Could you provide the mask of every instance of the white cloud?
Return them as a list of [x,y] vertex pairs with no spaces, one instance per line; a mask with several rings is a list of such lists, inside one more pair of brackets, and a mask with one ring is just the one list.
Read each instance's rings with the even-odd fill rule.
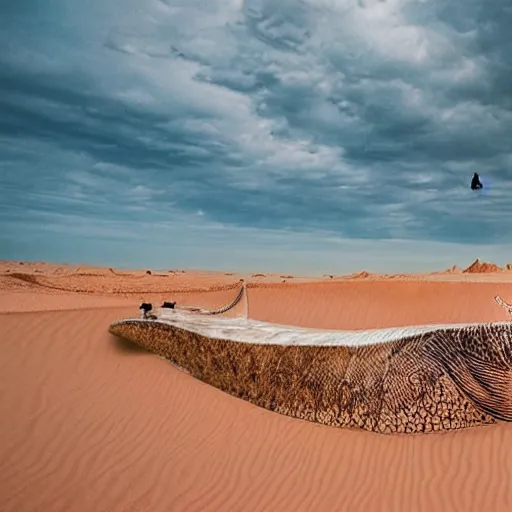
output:
[[[208,0],[150,1],[141,8],[140,1],[96,0],[71,8],[58,0],[44,13],[30,40],[19,29],[32,13],[20,5],[0,40],[14,50],[0,57],[0,77],[4,90],[1,101],[0,137],[2,165],[7,171],[0,178],[0,195],[10,220],[31,215],[30,211],[59,209],[93,223],[139,217],[159,225],[177,214],[185,225],[206,219],[210,230],[255,229],[266,236],[283,228],[311,233],[325,231],[344,240],[361,237],[492,243],[505,237],[510,204],[512,104],[506,86],[512,64],[505,51],[508,27],[505,14],[489,22],[491,14],[459,0],[441,6],[440,1],[372,0]],[[475,169],[486,181],[485,193],[473,194],[467,185]]]

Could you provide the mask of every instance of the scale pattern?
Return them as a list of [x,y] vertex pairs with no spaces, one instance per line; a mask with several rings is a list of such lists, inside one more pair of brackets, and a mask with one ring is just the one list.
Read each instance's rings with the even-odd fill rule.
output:
[[293,417],[338,427],[352,427],[385,434],[400,433],[423,433],[454,430],[512,420],[512,324],[484,324],[438,330],[374,345],[356,346],[322,346],[258,344],[211,338],[165,323],[130,319],[113,323],[109,329],[112,334],[127,339],[165,358],[194,377],[235,396],[272,411]]

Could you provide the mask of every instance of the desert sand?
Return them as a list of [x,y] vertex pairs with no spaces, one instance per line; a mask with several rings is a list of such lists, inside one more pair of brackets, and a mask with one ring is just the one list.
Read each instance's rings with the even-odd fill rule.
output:
[[204,272],[107,269],[22,262],[0,262],[0,341],[2,345],[0,380],[0,510],[9,512],[62,511],[241,511],[328,510],[374,511],[512,510],[511,463],[507,448],[512,442],[512,425],[505,424],[423,436],[389,436],[323,426],[275,414],[228,395],[187,375],[155,356],[108,335],[108,325],[116,319],[137,315],[140,301],[177,300],[179,304],[217,307],[232,298],[237,281],[243,277],[248,284],[250,318],[307,327],[358,329],[428,323],[448,323],[508,320],[508,314],[492,300],[496,293],[512,303],[512,271],[491,266],[477,266],[466,272],[455,269],[428,275],[379,276],[366,272],[350,276],[295,278],[289,276]]

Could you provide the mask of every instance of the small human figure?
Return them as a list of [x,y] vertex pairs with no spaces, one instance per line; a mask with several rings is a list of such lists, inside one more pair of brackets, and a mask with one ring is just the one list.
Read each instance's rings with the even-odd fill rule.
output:
[[483,186],[481,182],[480,181],[478,173],[475,172],[472,179],[471,184],[471,189],[474,190],[475,190],[483,188]]
[[138,307],[141,311],[141,315],[142,319],[150,319],[154,320],[158,317],[150,313],[152,309],[152,304],[150,303],[143,303]]

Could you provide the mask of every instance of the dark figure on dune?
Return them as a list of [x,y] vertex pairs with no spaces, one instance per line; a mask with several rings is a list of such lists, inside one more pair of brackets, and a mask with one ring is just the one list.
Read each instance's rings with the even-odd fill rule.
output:
[[474,173],[474,175],[471,182],[471,189],[474,190],[480,189],[484,187],[480,181],[478,173]]
[[139,308],[142,312],[142,317],[146,319],[154,319],[158,318],[150,313],[152,309],[152,304],[150,303],[142,303],[139,307]]

